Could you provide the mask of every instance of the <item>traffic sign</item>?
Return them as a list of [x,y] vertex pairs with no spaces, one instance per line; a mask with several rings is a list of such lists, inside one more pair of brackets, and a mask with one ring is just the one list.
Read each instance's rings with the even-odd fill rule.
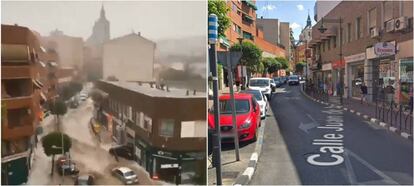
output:
[[[223,62],[224,67],[226,68],[230,66],[233,70],[239,63],[242,56],[242,53],[238,51],[237,52],[235,51],[227,52],[229,51],[218,51],[217,56],[218,61],[219,61]],[[228,56],[229,55],[231,56]]]

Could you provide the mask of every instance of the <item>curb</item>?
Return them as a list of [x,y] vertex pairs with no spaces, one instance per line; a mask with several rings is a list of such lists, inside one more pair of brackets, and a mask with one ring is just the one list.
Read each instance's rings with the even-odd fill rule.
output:
[[235,185],[239,186],[243,185],[247,185],[251,180],[255,171],[261,151],[263,142],[264,134],[264,129],[266,125],[266,122],[263,122],[259,130],[259,138],[257,139],[255,149],[250,158],[248,165],[248,167],[244,170],[242,174],[237,177],[235,182],[232,184]]
[[[346,111],[348,110],[349,112],[354,114],[358,116],[362,116],[364,119],[365,120],[373,124],[376,124],[386,129],[387,130],[397,134],[406,139],[413,140],[413,136],[412,135],[405,132],[402,132],[397,129],[398,128],[393,127],[388,124],[384,122],[380,122],[377,118],[371,118],[367,115],[363,115],[363,114],[352,109],[349,109],[345,107],[342,108],[345,112]],[[319,102],[320,100],[315,99],[306,94],[301,88],[301,93],[312,100]],[[333,107],[339,108],[340,110],[341,106],[333,104],[325,103]]]

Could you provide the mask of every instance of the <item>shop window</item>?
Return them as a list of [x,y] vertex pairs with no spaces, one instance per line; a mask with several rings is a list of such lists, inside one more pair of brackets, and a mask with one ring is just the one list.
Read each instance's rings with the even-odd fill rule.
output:
[[161,119],[161,124],[159,128],[159,135],[165,137],[173,137],[174,135],[174,120],[172,119],[163,119],[162,121]]
[[410,90],[412,94],[413,84],[413,59],[403,59],[401,60],[400,61],[400,81],[401,103],[407,105],[408,104],[410,99]]
[[151,133],[152,131],[152,120],[149,116],[145,116],[143,123],[143,128],[147,131]]
[[206,137],[206,122],[204,121],[182,121],[181,124],[181,138],[189,138],[202,137]]

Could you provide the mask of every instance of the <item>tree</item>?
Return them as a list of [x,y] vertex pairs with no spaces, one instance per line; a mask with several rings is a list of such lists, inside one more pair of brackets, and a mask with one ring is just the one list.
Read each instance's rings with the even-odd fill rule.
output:
[[261,59],[261,63],[262,62],[264,67],[264,71],[271,74],[275,72],[280,69],[281,69],[282,65],[281,63],[274,58],[270,57],[265,57]]
[[221,36],[225,36],[225,32],[229,27],[231,22],[229,17],[227,15],[230,10],[231,9],[227,6],[226,1],[222,0],[208,0],[208,15],[213,14],[217,15],[218,21],[218,35]]
[[288,69],[289,67],[289,63],[287,59],[283,57],[277,57],[275,58],[280,64],[281,62],[281,69]]
[[233,45],[230,49],[230,51],[237,51],[235,52],[242,50],[241,64],[246,65],[248,69],[249,70],[254,73],[260,72],[261,71],[256,71],[262,67],[260,66],[258,67],[257,65],[264,65],[260,63],[260,59],[262,54],[262,50],[252,43],[248,42],[242,42],[242,45],[238,44],[240,43]]
[[66,114],[67,110],[67,106],[66,106],[65,102],[59,99],[54,101],[49,102],[49,107],[51,111],[52,114],[56,115],[58,129],[60,129],[59,124],[60,123],[59,116],[62,115]]
[[[62,154],[62,145],[63,147],[63,151],[64,153],[68,152],[71,147],[71,140],[69,136],[60,132],[51,132],[42,138],[42,144],[44,151],[44,153],[48,156],[52,156],[52,161],[51,174],[52,176],[54,172],[54,168],[55,156],[57,154]],[[62,140],[62,134],[63,136],[63,143]]]
[[304,62],[298,62],[295,66],[296,72],[299,73],[303,72],[303,70],[306,65],[306,63]]

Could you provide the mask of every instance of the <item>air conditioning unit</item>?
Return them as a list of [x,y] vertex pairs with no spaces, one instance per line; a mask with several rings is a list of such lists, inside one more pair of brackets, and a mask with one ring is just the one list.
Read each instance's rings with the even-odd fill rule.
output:
[[403,16],[404,17],[401,17],[395,20],[394,27],[395,25],[395,30],[397,31],[404,30],[406,27],[407,29],[408,21],[407,17]]
[[370,29],[370,34],[371,38],[374,38],[379,36],[379,31],[377,27],[374,27]]
[[386,22],[385,23],[385,31],[388,32],[393,32],[395,28],[395,23],[394,25],[395,21],[396,20],[392,19]]

